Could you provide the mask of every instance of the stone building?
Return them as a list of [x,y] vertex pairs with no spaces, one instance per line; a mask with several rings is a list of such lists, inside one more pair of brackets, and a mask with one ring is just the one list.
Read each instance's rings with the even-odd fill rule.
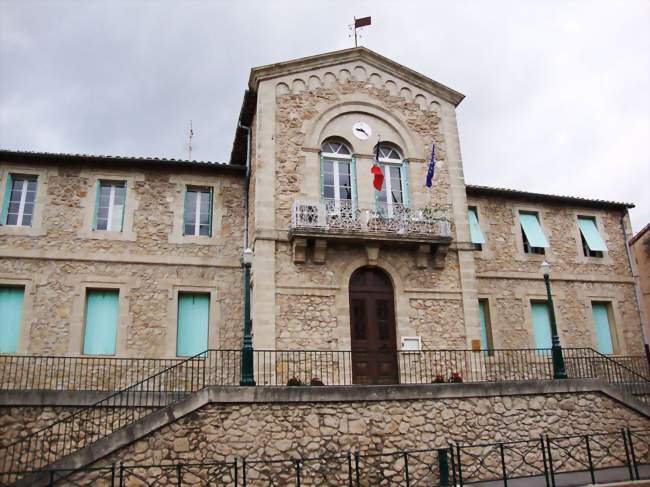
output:
[[[650,223],[636,234],[629,241],[635,260],[639,282],[638,288],[639,299],[642,305],[641,309],[642,315],[645,319],[645,336],[647,337],[650,332],[648,325],[648,317],[650,317]],[[644,342],[648,348],[647,340]]]
[[[556,315],[560,343],[569,350],[595,349],[590,357],[621,357],[611,364],[643,378],[647,366],[634,360],[643,354],[642,327],[627,242],[632,233],[627,210],[632,204],[465,185],[455,111],[464,95],[364,48],[355,48],[251,69],[228,164],[164,159],[0,151],[0,324],[4,390],[52,389],[116,391],[152,378],[186,362],[194,373],[194,356],[211,348],[210,364],[240,363],[244,312],[241,258],[244,249],[252,249],[251,310],[255,351],[256,378],[258,386],[284,384],[292,375],[318,376],[328,385],[409,383],[415,357],[436,350],[464,351],[440,369],[428,363],[424,383],[431,383],[436,371],[462,373],[466,382],[487,372],[488,362],[503,349],[550,349],[552,317]],[[416,390],[377,388],[372,403],[361,387],[324,397],[308,389],[279,398],[261,389],[254,398],[240,391],[206,393],[195,388],[193,374],[182,411],[176,410],[144,429],[102,448],[79,439],[75,448],[95,448],[93,456],[69,463],[75,467],[133,458],[154,463],[181,458],[200,460],[257,454],[274,457],[306,448],[308,452],[415,447],[411,439],[400,443],[400,431],[411,428],[439,448],[456,434],[468,441],[489,440],[497,428],[499,439],[514,439],[526,432],[534,418],[544,417],[537,435],[561,423],[558,432],[584,433],[595,422],[618,427],[648,427],[646,412],[634,398],[626,402],[605,386],[556,384],[552,390],[533,387],[525,393],[497,386],[434,393]],[[24,393],[3,398],[5,463],[15,468],[16,438],[39,429],[94,407],[117,406],[115,396],[37,398]],[[63,357],[46,363],[45,386],[22,386],[37,374],[32,357]],[[201,362],[201,386],[232,385]],[[328,363],[318,369],[281,351],[308,353]],[[540,264],[550,263],[553,303],[550,310]],[[54,453],[52,459],[26,460],[19,468],[41,468],[63,457]],[[520,414],[506,425],[498,417],[514,403]],[[74,362],[91,376],[89,388],[70,370]],[[384,176],[380,191],[373,186],[375,162]],[[430,189],[425,183],[435,145],[435,168]],[[478,423],[467,412],[476,408],[490,420]],[[424,424],[441,414],[445,421],[429,431]],[[517,376],[514,370],[490,376],[493,381]],[[284,427],[291,418],[307,421],[297,429]],[[107,429],[125,432],[128,421]],[[376,429],[386,422],[391,430],[384,435]],[[458,365],[474,352],[472,365]],[[527,372],[518,379],[542,379]],[[274,427],[266,437],[265,420]],[[283,409],[284,401],[300,403]]]

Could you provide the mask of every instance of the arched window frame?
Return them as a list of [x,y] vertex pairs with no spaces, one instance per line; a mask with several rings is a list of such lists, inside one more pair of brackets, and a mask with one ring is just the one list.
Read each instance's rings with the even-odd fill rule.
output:
[[[384,183],[382,187],[382,191],[375,191],[375,197],[379,210],[385,209],[389,216],[393,215],[395,205],[401,205],[408,207],[410,203],[408,168],[409,168],[408,160],[404,159],[401,150],[393,144],[387,143],[380,143],[378,161],[384,175]],[[396,168],[399,172],[399,180],[401,183],[401,202],[395,202],[388,196],[392,194],[392,184],[395,179],[394,174]],[[398,157],[386,157],[385,152],[381,149],[389,149],[398,155]]]
[[[321,143],[320,158],[320,189],[322,201],[334,201],[337,207],[340,205],[341,201],[350,201],[353,206],[357,202],[356,159],[350,145],[345,141],[338,138],[327,138]],[[346,164],[348,167],[348,173],[350,176],[350,198],[341,198],[340,174],[343,172]],[[333,198],[326,195],[325,187],[327,169],[329,164],[331,164],[332,170],[333,185],[326,186],[333,186]],[[323,149],[326,144],[339,144],[347,149],[347,153],[333,152],[325,152]]]

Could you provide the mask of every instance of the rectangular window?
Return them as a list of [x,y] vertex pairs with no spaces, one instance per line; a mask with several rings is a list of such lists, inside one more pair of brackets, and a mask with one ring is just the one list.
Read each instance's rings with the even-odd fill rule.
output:
[[487,351],[487,355],[492,356],[494,353],[493,339],[489,309],[489,303],[487,299],[479,299],[479,312],[481,327],[481,348]]
[[116,350],[116,346],[118,315],[119,291],[115,290],[92,290],[88,289],[86,295],[86,309],[84,335],[83,353],[89,355],[114,355]]
[[351,163],[347,161],[332,160],[324,159],[322,162],[322,194],[324,199],[337,201],[348,200],[352,200],[352,182]]
[[186,191],[184,217],[184,235],[205,236],[211,236],[212,212],[212,188],[204,187],[193,187],[189,186]]
[[96,205],[94,222],[94,230],[122,232],[123,227],[124,210],[126,195],[126,181],[98,181]]
[[539,222],[538,214],[534,212],[523,212],[524,211],[518,213],[521,226],[524,252],[531,254],[545,254],[545,248],[550,247]]
[[0,353],[16,353],[18,345],[20,332],[20,326],[22,314],[24,291],[24,287],[0,287]]
[[471,242],[477,245],[481,249],[483,244],[485,244],[485,239],[483,233],[479,224],[478,217],[477,209],[474,207],[468,207],[468,213],[470,232],[470,236]]
[[535,346],[535,348],[551,348],[552,344],[552,340],[549,309],[546,301],[531,302],[531,308],[533,331]]
[[615,349],[615,342],[614,338],[616,335],[613,328],[613,322],[610,303],[604,302],[592,302],[592,312],[595,330],[597,350],[603,354],[613,354]]
[[604,240],[597,228],[595,218],[579,216],[578,221],[581,237],[581,241],[584,255],[588,257],[603,257],[603,253],[608,250]]
[[384,175],[384,182],[381,190],[376,193],[376,200],[378,204],[379,210],[384,216],[393,217],[400,206],[409,207],[409,199],[407,162],[400,164],[381,164],[381,168]]
[[177,356],[193,356],[208,350],[209,301],[210,299],[210,294],[186,293],[179,293],[178,298],[177,350]]
[[36,176],[8,175],[7,182],[3,205],[3,222],[5,225],[31,227],[34,211],[37,186],[37,180]]

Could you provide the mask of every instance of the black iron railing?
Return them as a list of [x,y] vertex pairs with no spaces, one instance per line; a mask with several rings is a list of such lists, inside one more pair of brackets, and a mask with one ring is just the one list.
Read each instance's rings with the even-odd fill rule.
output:
[[53,486],[98,485],[121,487],[132,485],[215,485],[253,487],[275,485],[290,486],[313,485],[358,487],[371,485],[412,486],[462,486],[482,482],[493,482],[507,486],[509,481],[517,479],[529,479],[530,484],[552,486],[569,482],[573,485],[609,481],[638,480],[650,478],[650,430],[635,430],[623,429],[619,431],[555,437],[543,436],[527,440],[463,445],[453,444],[444,448],[415,449],[374,453],[355,451],[312,457],[267,460],[235,459],[231,461],[181,462],[154,465],[121,463],[102,467],[75,469],[42,470],[38,473]]
[[79,356],[81,357],[48,356],[0,355],[0,390],[68,390],[91,391],[117,391],[143,380],[172,366],[184,359],[127,358]]
[[[259,386],[312,385],[349,385],[368,382],[367,376],[358,376],[355,365],[359,354],[384,362],[393,361],[395,376],[388,379],[390,383],[413,384],[547,380],[553,379],[552,349],[501,349],[474,351],[467,350],[377,351],[322,351],[258,350],[254,352],[255,378]],[[117,431],[159,409],[167,406],[207,386],[237,386],[241,382],[241,350],[209,350],[196,356],[180,361],[142,380],[138,381],[31,434],[17,433],[20,437],[13,443],[0,449],[0,472],[34,468],[43,468]],[[629,398],[649,402],[650,394],[648,378],[638,373],[618,358],[607,357],[591,349],[570,348],[563,351],[568,378],[599,378],[615,387]]]

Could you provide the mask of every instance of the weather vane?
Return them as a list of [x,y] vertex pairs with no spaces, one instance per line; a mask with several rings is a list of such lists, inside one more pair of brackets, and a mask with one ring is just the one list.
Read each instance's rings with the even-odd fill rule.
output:
[[[357,33],[357,29],[360,28],[371,25],[371,17],[370,16],[357,19],[354,16],[354,24],[349,25],[350,30],[354,30],[354,37],[355,47],[358,47],[358,38],[360,39],[362,37],[360,33]],[[351,33],[348,37],[352,37]]]

